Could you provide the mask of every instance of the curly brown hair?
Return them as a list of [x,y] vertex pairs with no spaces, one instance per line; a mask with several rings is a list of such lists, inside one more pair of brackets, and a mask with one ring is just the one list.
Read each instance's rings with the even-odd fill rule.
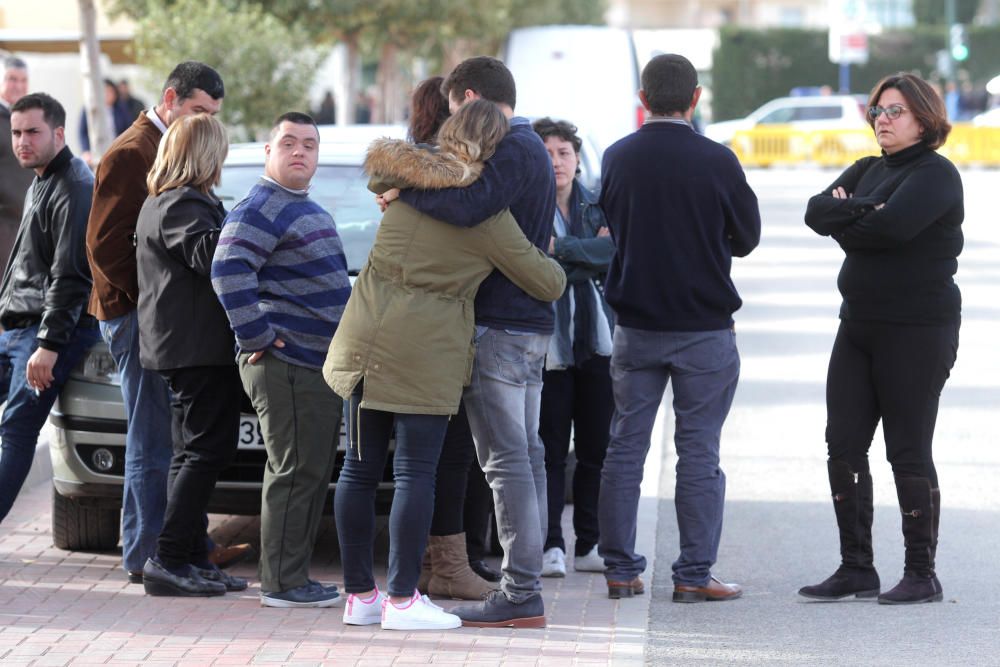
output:
[[[905,99],[909,109],[923,129],[922,140],[930,149],[937,149],[944,144],[951,129],[944,103],[941,97],[931,85],[921,78],[913,74],[900,72],[883,78],[873,88],[868,101],[868,108],[876,106],[883,92],[890,88],[898,90]],[[867,122],[874,129],[875,119],[866,113]]]

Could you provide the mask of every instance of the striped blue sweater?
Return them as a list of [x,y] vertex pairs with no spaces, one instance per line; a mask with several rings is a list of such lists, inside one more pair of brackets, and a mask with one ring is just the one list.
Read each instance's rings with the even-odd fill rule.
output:
[[331,216],[305,194],[296,193],[262,178],[226,218],[214,257],[211,274],[213,286],[227,314],[241,352],[252,352],[269,348],[278,337],[286,344],[284,348],[270,348],[273,354],[289,363],[316,369],[321,368],[351,291],[342,244]]

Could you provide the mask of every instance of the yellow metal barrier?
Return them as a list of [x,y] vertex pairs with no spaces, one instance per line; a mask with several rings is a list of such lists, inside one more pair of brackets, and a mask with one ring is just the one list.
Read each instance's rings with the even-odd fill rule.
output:
[[[878,155],[880,151],[870,128],[805,131],[785,125],[771,125],[736,132],[731,146],[743,165],[749,167],[767,167],[779,165],[812,164],[825,167],[844,167],[867,155]],[[954,125],[947,142],[939,151],[959,166],[1000,167],[1000,127],[978,127],[963,123]]]

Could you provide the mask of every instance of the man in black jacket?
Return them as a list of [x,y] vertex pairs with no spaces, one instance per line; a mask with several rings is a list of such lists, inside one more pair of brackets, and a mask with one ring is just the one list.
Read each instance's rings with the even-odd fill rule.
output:
[[610,598],[630,597],[644,591],[639,575],[645,568],[645,558],[634,553],[640,481],[653,425],[667,382],[672,381],[676,419],[675,440],[677,455],[675,501],[681,545],[680,557],[673,563],[674,601],[726,600],[740,597],[740,587],[719,582],[712,575],[721,533],[726,478],[719,466],[720,434],[735,392],[740,364],[731,315],[742,305],[730,275],[732,256],[745,256],[759,243],[760,221],[757,201],[733,152],[695,133],[690,120],[701,93],[692,64],[680,55],[660,55],[651,60],[642,72],[640,99],[651,115],[642,128],[609,147],[604,155],[601,202],[616,248],[606,281],[605,297],[617,316],[611,364],[615,409],[599,495],[599,553],[604,557]]
[[11,251],[21,218],[25,195],[33,176],[30,171],[21,168],[14,154],[11,141],[10,107],[28,92],[28,75],[26,62],[17,58],[9,57],[3,62],[3,74],[0,80],[0,265],[5,270]]
[[11,107],[12,147],[21,166],[36,172],[0,291],[0,324],[5,330],[0,336],[0,400],[7,400],[0,424],[0,521],[7,515],[30,469],[38,435],[63,384],[85,350],[98,340],[96,321],[84,312],[91,291],[91,278],[85,250],[85,236],[94,178],[86,165],[69,151],[64,138],[65,111],[58,101],[43,93],[25,95]]

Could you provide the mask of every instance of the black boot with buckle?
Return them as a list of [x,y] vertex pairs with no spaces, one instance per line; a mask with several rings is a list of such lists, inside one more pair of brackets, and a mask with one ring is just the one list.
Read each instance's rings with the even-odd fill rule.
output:
[[874,598],[879,594],[880,580],[873,564],[872,531],[873,513],[873,492],[871,475],[867,472],[854,473],[845,461],[828,461],[828,474],[839,532],[842,563],[835,573],[819,584],[801,588],[798,594],[811,599],[832,601],[851,596],[858,598]]
[[935,516],[939,513],[934,503],[934,495],[929,479],[921,477],[900,477],[895,478],[902,519],[902,529],[905,547],[905,562],[903,578],[893,589],[879,596],[878,602],[882,604],[911,604],[941,601],[943,597],[942,587],[935,574],[936,528]]

